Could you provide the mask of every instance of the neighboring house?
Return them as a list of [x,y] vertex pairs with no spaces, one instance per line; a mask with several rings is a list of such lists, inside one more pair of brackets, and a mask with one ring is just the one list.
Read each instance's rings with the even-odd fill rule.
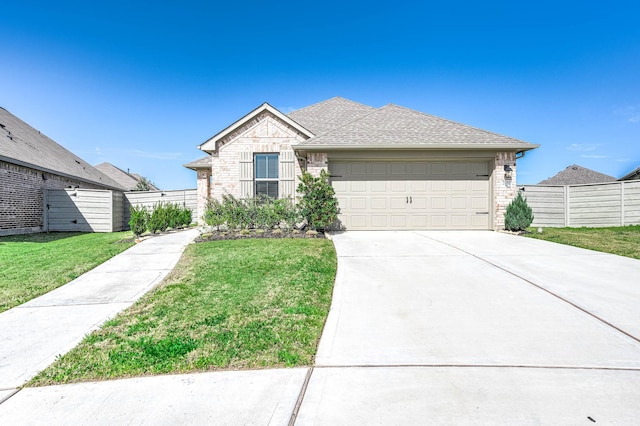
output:
[[636,180],[640,179],[640,167],[638,167],[630,172],[619,179],[617,180],[620,181],[625,181]]
[[[120,185],[130,191],[136,190],[138,184],[144,177],[134,173],[126,172],[108,162],[104,162],[94,167],[115,181]],[[157,191],[160,189],[150,182],[150,191]]]
[[616,181],[615,177],[611,176],[586,168],[574,164],[550,178],[549,178],[538,183],[538,185],[576,185],[583,184],[602,183]]
[[60,189],[71,187],[120,190],[124,189],[116,182],[83,160],[38,131],[3,108],[0,108],[0,235],[34,232],[41,232],[43,228],[43,193],[45,189]]
[[197,171],[199,214],[201,218],[208,197],[220,198],[224,193],[238,197],[252,197],[259,194],[281,197],[295,197],[298,178],[304,169],[316,176],[323,170],[328,170],[339,202],[341,227],[351,230],[434,229],[495,229],[503,227],[506,207],[517,192],[515,180],[516,159],[525,152],[539,146],[392,104],[377,108],[338,97],[286,114],[265,103],[201,144],[199,148],[211,155],[184,166]]

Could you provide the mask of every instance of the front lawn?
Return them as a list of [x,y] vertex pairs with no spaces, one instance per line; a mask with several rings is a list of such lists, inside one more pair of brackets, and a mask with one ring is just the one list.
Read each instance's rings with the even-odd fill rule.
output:
[[544,228],[542,233],[538,233],[536,228],[529,229],[531,233],[525,235],[529,237],[550,241],[573,246],[640,259],[640,225],[634,226],[599,228]]
[[37,376],[30,384],[39,385],[108,379],[138,375],[231,369],[286,367],[311,365],[329,308],[336,269],[336,255],[331,241],[323,239],[248,239],[197,243],[188,246],[176,268],[158,288],[146,295],[133,306],[84,339],[82,343]]
[[10,309],[67,283],[133,245],[132,234],[128,232],[116,233],[43,233],[0,237],[0,312]]

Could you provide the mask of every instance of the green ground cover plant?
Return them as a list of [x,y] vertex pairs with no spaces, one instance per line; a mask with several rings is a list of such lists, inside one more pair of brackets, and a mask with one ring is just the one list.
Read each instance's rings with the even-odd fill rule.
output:
[[146,295],[133,306],[105,324],[101,329],[86,337],[82,343],[34,378],[30,385],[43,385],[144,375],[227,369],[247,369],[311,365],[329,308],[336,269],[336,255],[331,241],[324,239],[250,239],[196,243],[189,246],[175,269],[159,287]]
[[43,233],[0,237],[0,312],[10,309],[67,283],[133,245],[133,235],[129,232],[118,232],[116,233]]
[[551,241],[559,243],[628,257],[638,259],[640,259],[640,225],[633,226],[600,228],[544,228],[542,233],[538,233],[536,228],[530,228],[527,237]]

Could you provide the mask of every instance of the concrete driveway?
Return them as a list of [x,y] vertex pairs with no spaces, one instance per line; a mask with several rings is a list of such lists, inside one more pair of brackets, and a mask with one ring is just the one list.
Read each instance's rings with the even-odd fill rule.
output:
[[637,423],[640,416],[640,261],[493,232],[349,232],[333,236],[339,259],[338,274],[332,307],[320,345],[317,359],[296,424],[461,424],[505,424],[546,423],[550,424]]
[[[0,387],[0,417],[6,424],[268,424],[272,425],[457,424],[639,424],[640,408],[640,261],[493,232],[349,232],[333,236],[338,255],[338,274],[330,314],[321,339],[315,367],[252,371],[232,371],[138,378],[15,390]],[[49,298],[67,302],[68,295],[52,293]]]

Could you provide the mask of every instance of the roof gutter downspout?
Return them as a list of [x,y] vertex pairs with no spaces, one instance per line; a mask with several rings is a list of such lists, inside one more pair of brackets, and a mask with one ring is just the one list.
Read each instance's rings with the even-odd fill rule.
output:
[[516,160],[520,159],[524,157],[526,153],[525,151],[518,151],[520,152],[516,152]]

